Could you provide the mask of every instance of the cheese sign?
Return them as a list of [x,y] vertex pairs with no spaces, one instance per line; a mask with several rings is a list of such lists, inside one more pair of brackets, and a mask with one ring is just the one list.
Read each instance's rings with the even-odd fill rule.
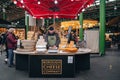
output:
[[42,59],[41,62],[42,68],[41,66],[42,70],[41,68],[42,72],[42,75],[57,74],[62,74],[62,60],[56,59]]

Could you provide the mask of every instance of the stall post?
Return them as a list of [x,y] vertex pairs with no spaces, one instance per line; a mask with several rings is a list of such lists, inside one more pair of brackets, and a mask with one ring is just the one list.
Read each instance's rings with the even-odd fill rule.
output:
[[5,21],[7,17],[6,16],[6,12],[5,8],[1,9],[3,10],[3,18]]
[[46,25],[49,26],[49,19],[46,19]]
[[80,27],[79,32],[79,36],[80,40],[83,40],[83,12],[79,15]]
[[55,19],[56,19],[55,15],[53,15],[53,23],[55,26]]
[[29,16],[26,12],[25,14],[25,21],[26,25],[25,23],[26,27],[26,33],[25,37],[27,40],[27,35],[29,24]]
[[100,50],[99,48],[100,51],[99,52],[101,56],[105,54],[105,25],[106,21],[105,14],[105,5],[106,7],[105,2],[107,0],[100,0],[100,41],[99,39],[100,43],[99,41],[100,48],[99,46]]

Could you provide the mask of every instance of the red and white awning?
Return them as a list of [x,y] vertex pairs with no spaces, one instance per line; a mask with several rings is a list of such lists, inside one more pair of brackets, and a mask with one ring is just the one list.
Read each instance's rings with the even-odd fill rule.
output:
[[82,13],[82,10],[86,8],[88,4],[89,5],[91,4],[95,1],[93,0],[14,0],[14,3],[18,6],[25,9],[28,13],[37,18],[53,18],[51,17],[58,18],[75,18],[81,11]]

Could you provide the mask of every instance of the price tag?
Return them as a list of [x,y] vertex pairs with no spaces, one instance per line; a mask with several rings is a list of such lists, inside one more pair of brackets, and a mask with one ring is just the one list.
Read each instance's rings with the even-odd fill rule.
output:
[[73,63],[73,56],[68,56],[68,63],[71,64]]

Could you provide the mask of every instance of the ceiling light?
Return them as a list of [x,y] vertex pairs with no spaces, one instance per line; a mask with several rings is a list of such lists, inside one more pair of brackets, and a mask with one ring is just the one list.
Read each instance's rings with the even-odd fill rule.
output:
[[87,7],[90,7],[90,5],[87,5]]
[[35,18],[37,17],[33,16],[34,19],[37,19]]
[[23,0],[21,0],[21,3],[23,3]]
[[50,19],[51,19],[51,17],[47,17]]
[[22,7],[23,8],[25,8],[24,4]]
[[[77,19],[77,16],[75,16],[75,19]],[[74,25],[74,24],[73,23],[73,25]]]
[[70,0],[73,1],[75,0]]
[[56,18],[59,18],[57,15]]
[[117,8],[117,6],[114,6],[114,10],[118,9]]
[[2,11],[5,12],[6,12],[5,8],[3,8]]
[[86,11],[84,10],[86,9],[82,9],[82,12]]
[[56,4],[58,4],[58,1],[56,0],[53,2]]
[[14,4],[17,4],[17,2],[18,1],[14,0]]
[[38,1],[38,4],[40,4],[40,1]]
[[43,19],[43,17],[40,17],[40,19]]

